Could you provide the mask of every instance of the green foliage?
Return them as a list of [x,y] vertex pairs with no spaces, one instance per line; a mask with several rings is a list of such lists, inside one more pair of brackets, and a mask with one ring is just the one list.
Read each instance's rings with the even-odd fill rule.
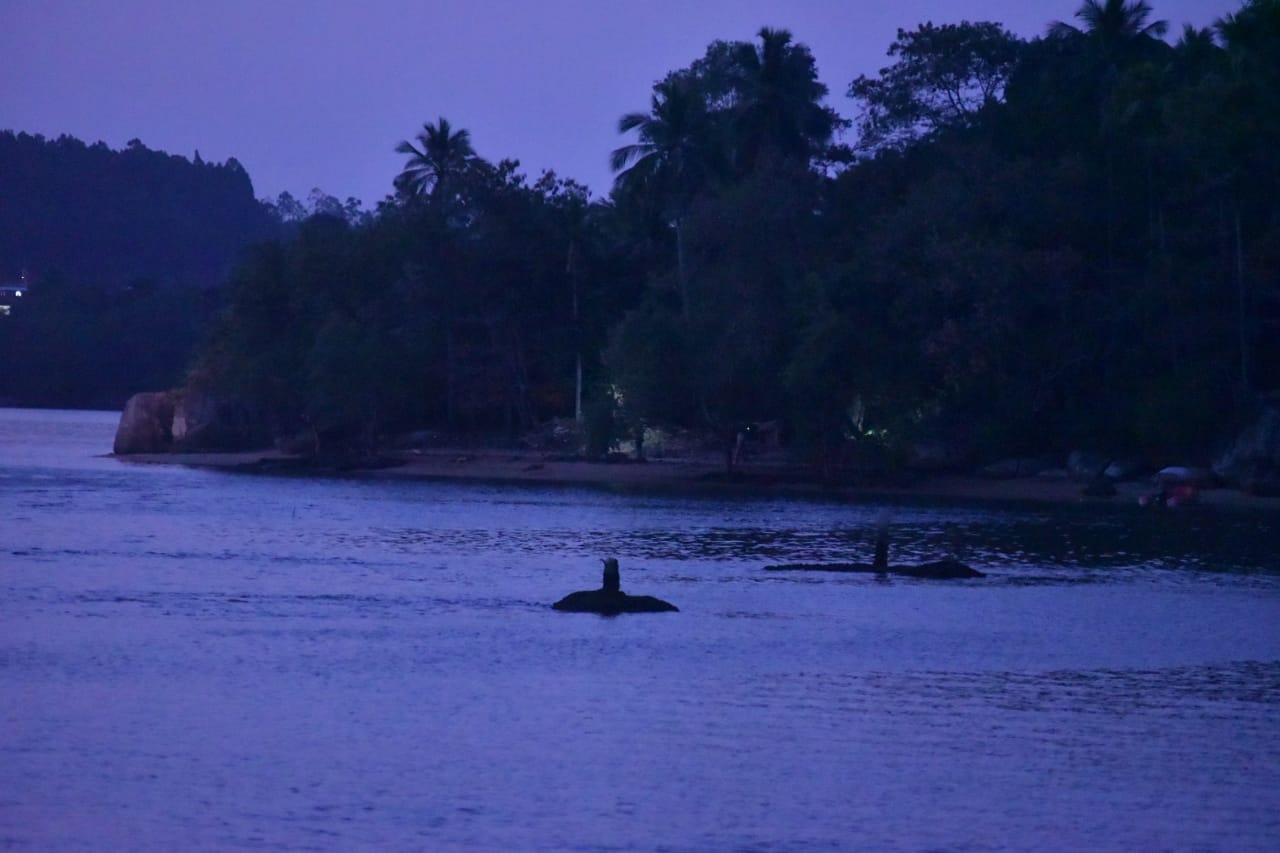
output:
[[870,151],[884,146],[901,147],[943,130],[976,126],[982,112],[1001,101],[1005,84],[1017,60],[1022,42],[997,23],[965,21],[959,24],[934,25],[931,21],[909,31],[900,29],[887,54],[897,58],[894,64],[881,69],[877,77],[859,76],[849,85],[848,96],[862,103],[862,114],[858,124],[861,147]]
[[[933,422],[961,423],[982,452],[995,455],[1101,445],[1134,451],[1204,453],[1251,393],[1277,388],[1276,208],[1274,56],[1268,48],[1275,3],[1252,3],[1222,23],[1225,48],[1194,32],[1175,50],[1158,39],[1164,28],[1145,3],[1084,3],[1076,27],[1055,25],[1047,38],[1021,43],[997,24],[924,25],[900,33],[889,51],[896,64],[850,84],[850,95],[863,104],[863,144],[880,150],[810,192],[799,172],[773,169],[769,163],[820,165],[816,149],[782,144],[789,124],[748,81],[789,48],[789,36],[766,30],[759,46],[717,41],[700,60],[655,86],[654,110],[623,121],[649,144],[677,126],[680,146],[645,148],[655,171],[622,171],[617,198],[623,214],[637,195],[668,217],[665,251],[651,256],[649,307],[621,322],[606,359],[632,417],[712,427],[729,437],[745,422],[784,413],[800,443],[829,449],[854,440],[888,446]],[[760,159],[748,115],[775,117],[772,158]],[[816,103],[803,72],[783,75],[791,104]],[[724,151],[717,170],[690,170],[687,152]]]
[[460,155],[427,175],[409,170],[404,195],[373,219],[353,225],[347,216],[315,215],[304,221],[292,241],[262,245],[249,255],[232,279],[227,312],[204,346],[193,379],[250,403],[280,434],[307,428],[333,449],[372,450],[388,432],[430,425],[461,431],[519,433],[547,418],[573,415],[579,364],[592,379],[600,360],[584,345],[603,341],[607,320],[599,312],[601,283],[593,271],[605,262],[595,215],[581,186],[546,173],[530,186],[513,161],[490,164],[471,153],[467,134],[442,122],[423,131],[425,153],[437,137]]
[[672,425],[690,422],[696,411],[696,398],[692,383],[693,373],[688,350],[689,339],[679,315],[654,300],[627,314],[614,328],[603,358],[618,392],[620,416],[637,429],[647,425]]

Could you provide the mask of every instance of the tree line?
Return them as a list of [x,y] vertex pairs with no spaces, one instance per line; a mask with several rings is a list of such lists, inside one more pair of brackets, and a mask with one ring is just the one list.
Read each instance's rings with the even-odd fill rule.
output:
[[193,160],[150,149],[136,138],[117,152],[101,141],[90,145],[66,135],[51,140],[39,135],[0,130],[0,264],[0,277],[15,276],[24,269],[41,276],[54,274],[102,288],[118,288],[144,277],[164,285],[211,287],[222,283],[244,245],[278,235],[271,211],[255,199],[249,174],[234,157],[223,163],[205,162],[196,151]]
[[466,130],[438,118],[396,148],[407,158],[391,194],[371,216],[333,208],[303,220],[291,237],[258,244],[231,274],[221,312],[194,359],[188,382],[245,402],[279,435],[306,429],[326,446],[371,448],[392,433],[422,427],[514,436],[559,416],[583,421],[597,451],[654,427],[687,428],[718,436],[726,452],[750,423],[779,421],[795,447],[824,469],[897,456],[913,442],[937,438],[976,458],[1094,447],[1161,457],[1202,458],[1280,386],[1280,105],[1280,2],[1251,0],[1210,28],[1171,34],[1146,2],[1086,0],[1073,17],[1026,41],[994,22],[926,23],[897,32],[883,70],[848,82],[853,121],[830,107],[811,52],[784,30],[762,29],[753,42],[720,42],[655,84],[648,106],[618,120],[625,142],[610,155],[617,182],[604,200],[550,172],[530,181],[513,161],[479,157]]
[[51,140],[40,135],[0,131],[0,286],[26,284],[24,297],[4,300],[9,313],[0,312],[0,405],[117,409],[139,388],[169,387],[183,382],[194,352],[221,307],[221,289],[246,247],[270,239],[290,239],[304,219],[321,212],[360,222],[369,216],[353,199],[344,204],[316,189],[302,202],[283,192],[275,202],[256,199],[248,173],[234,158],[218,163],[154,151],[135,138],[117,152],[102,142],[90,144],[66,135]]

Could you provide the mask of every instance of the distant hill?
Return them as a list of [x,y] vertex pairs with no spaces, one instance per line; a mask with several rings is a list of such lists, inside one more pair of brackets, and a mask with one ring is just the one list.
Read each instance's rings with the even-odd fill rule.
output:
[[280,225],[269,207],[256,200],[249,175],[234,158],[220,164],[150,150],[136,139],[117,152],[101,141],[90,145],[66,135],[50,140],[38,135],[0,130],[0,280],[14,279],[24,270],[34,282],[55,273],[69,280],[108,289],[144,280],[162,285],[212,286],[223,281],[245,246],[275,234]]

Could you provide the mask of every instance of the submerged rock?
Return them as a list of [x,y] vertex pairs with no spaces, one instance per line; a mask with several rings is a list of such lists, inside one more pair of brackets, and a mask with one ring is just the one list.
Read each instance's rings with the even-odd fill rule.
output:
[[553,604],[553,609],[566,612],[587,612],[605,615],[615,615],[623,613],[668,612],[678,612],[678,608],[666,601],[648,595],[629,595],[621,590],[618,563],[615,558],[602,560],[604,566],[602,588],[573,592]]

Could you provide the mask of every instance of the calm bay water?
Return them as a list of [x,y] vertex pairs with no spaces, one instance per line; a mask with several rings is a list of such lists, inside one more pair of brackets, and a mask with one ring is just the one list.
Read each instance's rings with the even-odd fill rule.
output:
[[[109,457],[115,413],[0,411],[0,847],[36,850],[1188,850],[1274,850],[1280,847],[1280,557],[1280,518],[1229,512],[1150,513],[1127,507],[1040,509],[918,504],[892,506],[895,562],[952,553],[991,574],[985,580],[941,582],[762,572],[768,562],[868,559],[879,503],[657,496],[596,490],[366,479],[288,479],[125,463]],[[599,556],[619,557],[624,589],[672,600],[683,612],[610,618],[552,612],[547,605],[568,591],[599,585]]]

